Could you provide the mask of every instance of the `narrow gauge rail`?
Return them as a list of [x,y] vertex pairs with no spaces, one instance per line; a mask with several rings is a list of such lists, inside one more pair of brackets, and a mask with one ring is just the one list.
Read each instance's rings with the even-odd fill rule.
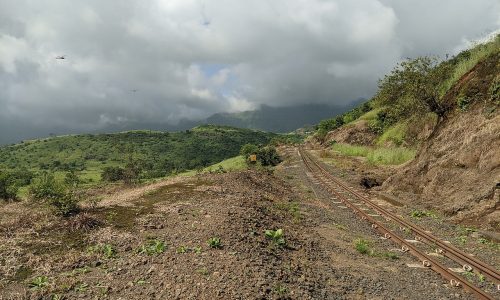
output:
[[[336,196],[340,201],[360,215],[361,219],[366,220],[372,224],[371,226],[383,234],[385,238],[392,239],[395,243],[400,244],[402,252],[409,252],[423,262],[423,266],[431,269],[441,274],[444,278],[449,280],[451,286],[462,286],[467,290],[471,292],[479,299],[494,299],[492,296],[451,271],[446,267],[413,245],[404,238],[398,235],[379,221],[373,218],[343,195],[341,191],[348,193],[352,195],[382,216],[397,223],[403,228],[408,228],[417,234],[415,239],[430,245],[435,245],[441,248],[436,249],[439,253],[460,264],[465,270],[483,274],[495,283],[500,289],[500,273],[492,267],[477,259],[467,254],[455,247],[435,237],[421,228],[399,217],[393,213],[376,204],[365,196],[349,187],[331,174],[308,154],[301,148],[299,148],[299,153],[306,167],[323,185],[328,191]],[[338,188],[332,188],[331,181],[336,184]]]

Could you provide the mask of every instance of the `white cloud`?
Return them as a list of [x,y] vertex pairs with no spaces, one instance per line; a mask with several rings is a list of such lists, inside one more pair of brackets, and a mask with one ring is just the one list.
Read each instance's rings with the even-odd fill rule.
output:
[[[26,128],[26,133],[45,130],[84,131],[119,123],[142,122],[161,124],[187,118],[201,118],[220,111],[239,111],[254,108],[261,104],[288,105],[314,102],[343,104],[359,97],[368,97],[374,92],[378,78],[391,69],[396,62],[407,56],[449,53],[499,27],[500,3],[495,0],[460,1],[408,0],[264,0],[247,1],[225,0],[156,0],[148,1],[126,0],[111,2],[98,0],[78,1],[52,0],[48,1],[2,0],[0,7],[0,120]],[[19,130],[2,129],[0,141],[20,137]],[[55,56],[66,54],[67,60],[54,60]]]

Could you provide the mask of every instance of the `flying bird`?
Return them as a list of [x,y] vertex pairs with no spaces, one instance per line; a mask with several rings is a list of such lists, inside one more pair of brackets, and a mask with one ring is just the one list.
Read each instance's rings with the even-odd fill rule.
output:
[[58,59],[62,60],[66,59],[66,55],[62,55],[60,56],[56,56],[55,60],[56,59]]

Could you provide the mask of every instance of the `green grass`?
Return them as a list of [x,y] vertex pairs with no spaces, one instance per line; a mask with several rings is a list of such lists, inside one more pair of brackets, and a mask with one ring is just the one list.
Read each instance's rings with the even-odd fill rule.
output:
[[373,254],[373,250],[372,250],[368,241],[363,239],[357,239],[354,244],[355,248],[359,253],[363,254],[367,254],[371,255]]
[[341,143],[334,143],[332,147],[334,151],[340,152],[342,154],[348,156],[357,156],[366,157],[370,151],[370,148],[365,146],[360,146]]
[[377,145],[383,145],[387,143],[387,142],[391,142],[395,145],[400,146],[404,141],[406,133],[407,127],[407,125],[403,123],[399,123],[385,130],[382,135],[378,138],[377,143]]
[[365,157],[369,163],[376,165],[398,165],[408,161],[414,158],[416,151],[402,147],[393,148],[377,147],[373,147],[353,145],[340,143],[332,145],[333,150],[347,156]]
[[488,56],[500,50],[500,36],[496,36],[493,40],[489,42],[484,44],[480,44],[474,47],[469,50],[470,54],[469,58],[459,61],[452,72],[448,79],[444,82],[440,88],[440,97],[444,96],[449,89],[465,74],[471,70],[476,64]]
[[[212,171],[216,171],[221,167],[226,171],[236,171],[243,170],[247,168],[247,165],[244,157],[240,155],[240,156],[233,157],[207,167],[202,170],[202,173],[206,173]],[[195,170],[189,170],[178,175],[183,176],[193,176],[195,175],[199,172]]]
[[358,120],[364,120],[368,121],[375,120],[377,116],[378,112],[379,112],[383,109],[381,108],[376,108],[371,110],[360,117],[359,118]]

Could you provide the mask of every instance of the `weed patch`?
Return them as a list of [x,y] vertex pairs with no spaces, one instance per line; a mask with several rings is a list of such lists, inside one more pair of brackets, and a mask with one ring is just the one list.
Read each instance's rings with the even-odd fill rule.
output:
[[154,255],[158,255],[166,251],[166,246],[164,242],[159,240],[153,239],[155,240],[150,240],[145,244],[141,246],[138,250],[138,253],[145,254],[149,256]]
[[408,161],[414,158],[416,151],[402,147],[391,148],[379,147],[374,148],[365,146],[361,146],[346,144],[338,143],[333,145],[333,150],[340,152],[342,155],[351,156],[366,157],[367,161],[372,164],[377,165],[398,165]]
[[217,237],[211,237],[207,242],[207,243],[209,247],[214,249],[218,249],[222,248],[222,246],[221,239]]
[[283,229],[278,229],[276,230],[265,230],[265,236],[272,241],[273,245],[282,247],[286,245],[286,239],[285,241]]

